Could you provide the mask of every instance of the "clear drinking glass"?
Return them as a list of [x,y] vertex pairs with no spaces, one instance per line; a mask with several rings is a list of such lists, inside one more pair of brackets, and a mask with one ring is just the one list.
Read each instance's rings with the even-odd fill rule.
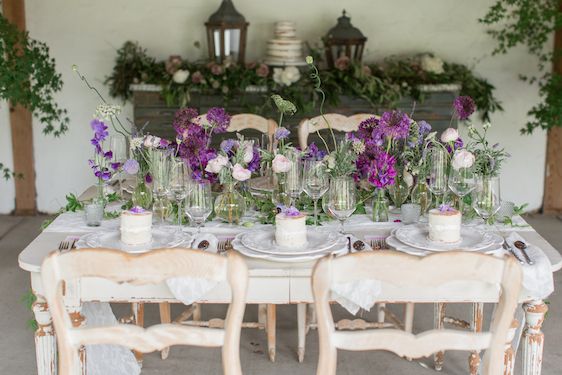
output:
[[500,185],[499,177],[482,176],[478,176],[476,180],[476,186],[472,193],[472,206],[480,217],[486,221],[496,213],[501,208]]
[[287,154],[287,158],[291,161],[292,165],[290,170],[287,172],[286,181],[286,192],[291,199],[291,206],[294,206],[296,201],[299,197],[303,191],[303,166],[302,161],[300,157],[300,152],[296,150],[290,150]]
[[203,224],[211,213],[213,209],[211,186],[208,181],[204,181],[200,182],[194,182],[190,191],[188,191],[185,201],[185,210],[186,214],[193,223],[195,223],[197,229],[196,234],[200,233],[200,229]]
[[324,164],[322,161],[312,160],[305,160],[303,167],[303,187],[305,192],[314,202],[314,213],[315,225],[318,226],[318,208],[317,210],[318,201],[327,191],[329,187],[329,177]]
[[340,234],[344,235],[344,222],[352,215],[356,208],[356,190],[355,181],[350,177],[333,178],[330,183],[330,189],[328,195],[329,199],[328,204],[329,211],[340,221]]
[[189,171],[184,161],[179,158],[173,159],[170,171],[169,185],[170,195],[177,205],[177,231],[181,233],[182,219],[183,214],[182,203],[186,197],[191,186],[190,182]]
[[160,221],[163,224],[171,208],[168,198],[170,185],[169,187],[171,171],[172,159],[171,153],[167,150],[152,150],[149,155],[150,159],[150,173],[153,179],[153,193],[154,199],[153,210],[155,215]]
[[443,199],[448,187],[447,184],[447,156],[444,149],[438,148],[434,148],[431,152],[430,157],[430,161],[429,188],[432,193],[437,197],[436,201],[437,205],[443,203]]
[[454,194],[458,196],[459,200],[459,211],[462,213],[464,210],[464,203],[463,198],[471,192],[473,191],[476,185],[476,179],[475,174],[472,168],[462,168],[456,169],[452,166],[448,182],[448,186]]

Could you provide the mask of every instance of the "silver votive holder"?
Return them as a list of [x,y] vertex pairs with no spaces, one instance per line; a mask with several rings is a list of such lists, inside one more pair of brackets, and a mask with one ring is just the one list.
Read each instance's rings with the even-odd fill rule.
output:
[[96,201],[85,204],[84,208],[86,225],[94,227],[100,226],[103,219],[104,213],[104,206],[102,202]]
[[407,224],[413,224],[418,222],[420,218],[421,212],[421,206],[418,204],[407,203],[409,204],[403,204],[401,207],[401,219],[402,223]]

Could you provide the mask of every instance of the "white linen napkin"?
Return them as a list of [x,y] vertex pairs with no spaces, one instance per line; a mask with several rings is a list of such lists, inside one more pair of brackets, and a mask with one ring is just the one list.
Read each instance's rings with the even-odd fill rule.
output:
[[67,212],[60,215],[50,224],[44,229],[44,232],[81,233],[87,233],[97,231],[111,231],[118,230],[120,225],[120,220],[119,218],[108,220],[102,220],[101,225],[97,227],[91,227],[86,225],[84,217],[84,212]]
[[516,232],[511,232],[507,238],[506,236],[506,241],[519,256],[523,261],[525,256],[512,244],[516,241],[521,241],[527,244],[526,252],[533,261],[534,265],[529,265],[526,263],[522,264],[523,274],[523,288],[527,291],[529,295],[536,297],[538,299],[543,299],[550,295],[554,290],[553,275],[550,261],[541,249],[531,244],[522,237]]

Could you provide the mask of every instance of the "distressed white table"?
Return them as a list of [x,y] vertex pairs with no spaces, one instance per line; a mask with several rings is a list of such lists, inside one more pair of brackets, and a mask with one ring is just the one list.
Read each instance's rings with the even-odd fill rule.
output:
[[[247,302],[251,304],[300,304],[313,302],[310,280],[312,262],[285,264],[247,258],[250,274]],[[43,232],[19,254],[19,265],[24,270],[30,272],[32,289],[38,299],[32,308],[39,326],[35,334],[38,375],[56,375],[56,340],[48,307],[42,295],[43,291],[40,274],[42,261],[47,254],[57,248],[59,243],[72,233],[63,233]],[[147,303],[177,302],[166,285],[162,284],[142,286],[120,285],[102,279],[88,278],[66,286],[66,302],[70,315],[77,326],[85,323],[81,313],[81,303],[88,301]],[[544,338],[541,328],[547,308],[544,302],[523,291],[519,299],[523,306],[520,329],[523,339],[523,374],[528,375],[540,375],[541,369]],[[462,300],[458,296],[458,290],[463,287],[462,283],[442,287],[438,299],[434,294],[428,295],[419,290],[399,288],[392,285],[383,285],[379,301],[398,302],[433,303],[437,302],[456,303],[476,301],[493,302],[497,295],[488,295],[482,290],[474,289],[464,290]],[[553,273],[562,267],[562,257],[550,244],[535,231],[519,232],[526,240],[541,248],[551,261]],[[230,290],[226,287],[222,288],[218,287],[205,296],[201,303],[228,303],[230,299]],[[384,235],[388,230],[360,227],[355,228],[351,227],[345,228],[359,237],[366,235]],[[517,347],[519,334],[515,339]]]

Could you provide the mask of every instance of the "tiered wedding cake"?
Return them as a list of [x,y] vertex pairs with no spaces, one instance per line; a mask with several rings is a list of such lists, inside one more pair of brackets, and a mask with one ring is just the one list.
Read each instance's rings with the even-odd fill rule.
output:
[[122,212],[121,217],[121,241],[128,245],[137,245],[149,243],[152,239],[152,212],[145,210],[140,207],[133,207],[131,210]]
[[305,246],[307,242],[306,215],[301,213],[292,207],[276,215],[275,230],[275,241],[280,246],[288,248],[299,248]]
[[459,211],[446,205],[443,205],[439,208],[430,210],[428,215],[429,227],[429,239],[432,241],[450,243],[454,243],[460,241],[461,237],[460,233],[461,231],[461,226],[462,216]]
[[276,22],[275,29],[275,38],[268,41],[267,48],[267,53],[265,61],[266,64],[274,66],[286,66],[305,65],[303,54],[303,41],[296,39],[296,31],[294,22],[287,21]]

